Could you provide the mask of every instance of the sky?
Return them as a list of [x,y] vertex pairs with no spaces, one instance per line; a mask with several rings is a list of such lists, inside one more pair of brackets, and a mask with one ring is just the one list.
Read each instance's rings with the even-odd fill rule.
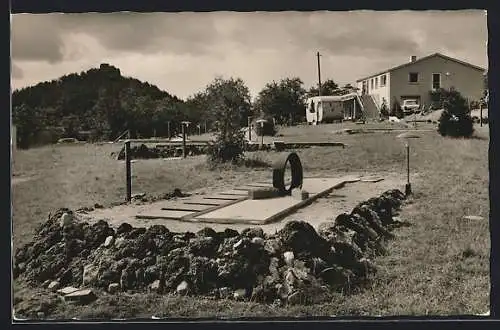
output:
[[85,71],[105,63],[118,67],[123,75],[151,83],[172,94],[184,99],[202,90],[217,76],[243,78],[253,97],[268,83],[289,77],[300,77],[307,89],[318,82],[316,51],[321,53],[321,80],[332,79],[339,84],[355,83],[356,79],[407,62],[412,55],[421,57],[437,52],[486,68],[488,64],[487,53],[487,19],[485,10],[462,11],[421,11],[283,12],[275,13],[259,12],[247,13],[225,12],[197,13],[138,13],[26,14],[11,15],[11,80],[13,89],[34,85],[40,82],[55,79],[66,74]]

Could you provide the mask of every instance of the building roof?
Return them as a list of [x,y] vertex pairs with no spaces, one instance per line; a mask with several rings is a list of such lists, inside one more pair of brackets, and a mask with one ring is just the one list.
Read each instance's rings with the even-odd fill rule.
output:
[[444,55],[440,53],[436,53],[420,58],[413,62],[409,62],[381,71],[377,73],[366,76],[355,81],[357,82],[386,73],[405,67],[421,62],[430,58],[438,56],[450,61],[451,61],[470,67],[470,68],[485,72],[487,70],[486,69],[454,58]]
[[314,96],[307,99],[313,100],[324,101],[347,101],[357,97],[358,95],[355,93],[351,93],[342,95],[326,96]]

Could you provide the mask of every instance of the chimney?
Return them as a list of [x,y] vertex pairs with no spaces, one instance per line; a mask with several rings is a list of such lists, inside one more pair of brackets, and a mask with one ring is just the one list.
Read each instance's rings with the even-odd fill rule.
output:
[[412,55],[410,59],[411,64],[412,63],[416,61],[417,60],[417,56],[413,55]]

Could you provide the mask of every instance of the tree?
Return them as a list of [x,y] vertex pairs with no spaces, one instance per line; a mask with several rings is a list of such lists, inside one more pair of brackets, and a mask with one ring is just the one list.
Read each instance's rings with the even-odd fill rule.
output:
[[248,89],[240,78],[236,79],[231,78],[226,80],[218,77],[212,83],[208,85],[205,91],[206,98],[210,113],[214,123],[215,135],[215,143],[209,147],[208,157],[209,163],[222,163],[229,162],[236,163],[243,159],[244,134],[241,128],[247,120],[247,117],[250,111],[250,94]]
[[16,127],[17,140],[19,148],[27,148],[30,144],[34,142],[33,139],[35,137],[36,133],[40,131],[41,127],[39,119],[39,111],[24,104],[16,105],[12,110],[12,122]]
[[438,127],[438,131],[442,136],[459,137],[471,137],[474,130],[473,125],[473,121],[470,115],[467,101],[459,92],[452,88],[449,90],[442,90],[443,100],[443,112],[441,115]]
[[210,110],[208,102],[208,96],[203,92],[199,92],[188,98],[185,103],[186,105],[186,115],[189,121],[193,122],[195,124],[205,124],[205,121],[208,125],[212,120],[209,109]]
[[205,90],[203,99],[206,103],[207,110],[207,117],[212,121],[221,120],[216,116],[220,115],[220,111],[215,109],[216,107],[220,107],[224,100],[226,100],[234,111],[238,112],[238,125],[242,127],[246,125],[248,118],[251,114],[251,104],[250,91],[241,78],[234,78],[224,79],[221,77],[216,77],[214,81],[207,86]]
[[[29,125],[38,127],[37,129],[49,128],[53,126],[66,126],[67,131],[75,131],[79,129],[92,130],[95,134],[96,139],[114,138],[125,130],[130,129],[145,136],[150,136],[155,132],[167,125],[166,119],[175,116],[180,120],[184,109],[180,109],[184,102],[153,85],[132,78],[122,77],[119,69],[104,63],[98,68],[93,68],[80,74],[72,73],[50,81],[42,82],[37,85],[16,90],[12,94],[13,117],[17,111],[22,116],[26,111],[36,113],[29,121]],[[20,129],[27,127],[28,119],[23,117]],[[26,148],[32,142],[33,138],[25,138]],[[26,137],[34,135],[26,131]],[[191,116],[189,110],[184,112]]]
[[484,98],[485,100],[489,93],[488,76],[488,72],[486,72],[484,76],[483,87],[484,91],[483,92],[483,100]]
[[404,117],[404,113],[401,106],[400,102],[395,98],[394,98],[390,113],[391,116],[394,116],[400,119]]
[[[321,87],[321,95],[324,96],[331,96],[336,95],[339,91],[339,87],[337,83],[335,83],[333,79],[327,79],[326,81],[322,82]],[[312,97],[317,96],[319,95],[318,91],[319,91],[318,85],[315,85],[310,88],[307,93],[307,97]]]
[[383,98],[382,103],[380,110],[381,119],[382,118],[387,118],[389,115],[389,111],[386,100],[387,99]]
[[283,79],[278,82],[273,81],[273,82],[267,84],[259,93],[254,106],[255,112],[272,117],[274,117],[277,123],[282,124],[288,121],[292,123],[305,116],[305,98],[306,92],[303,86],[303,81],[299,78],[296,77],[292,78],[287,78]]

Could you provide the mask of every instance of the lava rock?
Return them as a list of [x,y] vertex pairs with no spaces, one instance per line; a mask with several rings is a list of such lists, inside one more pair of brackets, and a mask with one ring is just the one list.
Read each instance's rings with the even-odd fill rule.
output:
[[116,235],[121,236],[121,235],[129,233],[133,228],[130,224],[126,223],[122,223],[117,229],[116,231]]
[[110,283],[108,287],[108,291],[111,295],[112,294],[116,293],[120,291],[120,284],[118,283]]
[[47,288],[51,291],[55,292],[56,291],[59,289],[60,289],[61,285],[59,281],[54,281],[50,282],[50,283]]
[[246,228],[241,232],[241,236],[247,237],[251,239],[255,237],[265,238],[265,236],[262,228]]
[[113,236],[109,236],[105,239],[104,243],[104,247],[109,247],[113,245],[114,243],[114,238]]
[[291,267],[293,264],[294,258],[295,260],[294,253],[292,251],[288,251],[284,253],[283,256],[286,264]]
[[186,295],[189,291],[189,285],[186,281],[182,281],[177,287],[176,290],[177,294],[182,295]]

